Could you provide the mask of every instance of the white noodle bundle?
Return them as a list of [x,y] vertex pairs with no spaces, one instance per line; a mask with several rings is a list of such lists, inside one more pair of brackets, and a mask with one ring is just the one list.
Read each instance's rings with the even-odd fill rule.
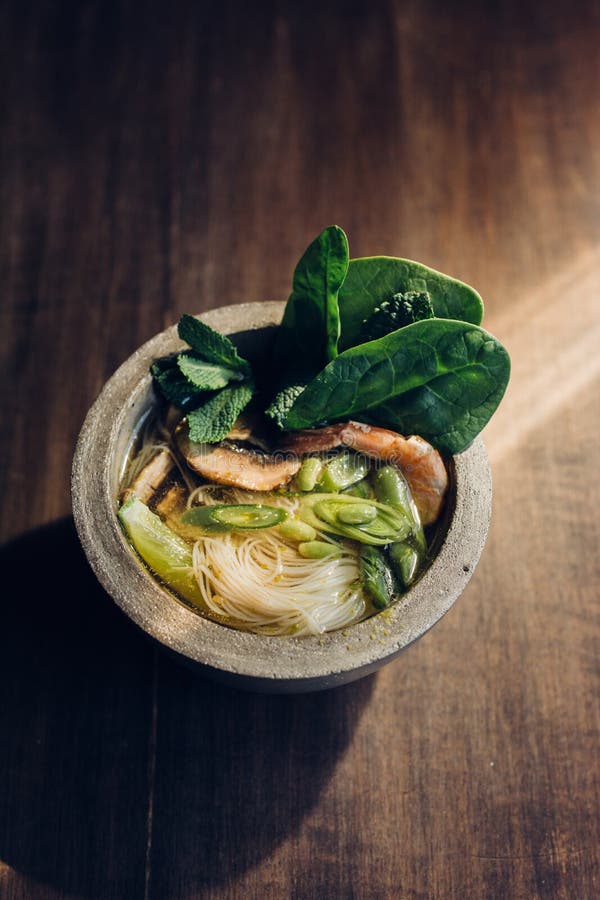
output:
[[204,538],[195,544],[193,554],[194,571],[207,608],[220,617],[231,619],[232,623],[250,630],[273,635],[302,635],[318,634],[350,624],[364,615],[365,604],[358,582],[358,566],[356,552],[336,546],[338,555],[323,559],[305,559],[298,554],[296,547],[282,540],[279,536],[266,531],[261,534],[230,534]]
[[[203,537],[195,543],[193,550],[193,568],[206,608],[223,622],[255,632],[271,635],[314,635],[341,628],[361,619],[365,613],[365,601],[360,587],[357,551],[349,545],[338,545],[326,535],[319,534],[319,539],[333,544],[336,554],[324,559],[307,559],[300,555],[296,544],[279,536],[277,532],[265,529],[252,533],[236,532]],[[130,483],[158,451],[165,449],[170,452],[188,488],[187,509],[197,505],[262,503],[283,508],[289,516],[295,516],[300,500],[295,494],[259,493],[217,484],[199,485],[183,466],[167,435],[154,421],[145,428],[142,449],[134,460],[129,473]]]

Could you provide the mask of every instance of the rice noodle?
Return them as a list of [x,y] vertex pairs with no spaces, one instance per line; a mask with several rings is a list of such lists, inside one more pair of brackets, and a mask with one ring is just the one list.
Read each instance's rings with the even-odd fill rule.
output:
[[[207,613],[221,622],[250,631],[271,635],[312,635],[344,627],[365,616],[366,604],[359,582],[358,552],[351,542],[336,541],[321,532],[317,539],[333,544],[336,554],[324,559],[307,559],[299,554],[297,544],[280,536],[276,530],[263,529],[255,532],[233,532],[200,538],[193,546],[193,571],[201,592]],[[171,455],[188,490],[186,508],[220,503],[237,504],[264,504],[281,507],[291,518],[297,513],[300,497],[291,493],[260,493],[212,483],[200,485],[190,473],[171,442],[169,431],[159,421],[151,420],[143,430],[141,447],[127,472],[130,484],[158,451],[167,450]]]
[[357,553],[349,548],[335,545],[338,555],[323,559],[306,559],[299,555],[295,546],[269,531],[254,535],[229,533],[218,537],[204,537],[194,545],[193,556],[194,572],[208,610],[220,618],[225,617],[232,620],[231,624],[273,635],[309,635],[343,627],[357,620],[365,613],[365,603],[358,582]]

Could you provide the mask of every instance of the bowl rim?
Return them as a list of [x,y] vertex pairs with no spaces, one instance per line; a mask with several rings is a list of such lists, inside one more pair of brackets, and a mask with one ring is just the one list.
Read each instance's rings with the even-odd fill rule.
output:
[[[174,325],[153,336],[129,356],[110,377],[86,415],[76,443],[72,466],[71,489],[74,520],[82,547],[97,578],[116,604],[146,633],[185,660],[227,680],[243,678],[256,686],[277,682],[281,689],[324,687],[363,676],[391,660],[439,621],[460,595],[470,579],[483,550],[491,516],[492,485],[489,462],[483,441],[479,436],[465,452],[453,457],[455,505],[437,555],[415,585],[389,608],[347,628],[313,637],[274,637],[239,631],[202,617],[156,582],[128,542],[117,520],[117,500],[114,489],[117,444],[126,422],[144,402],[151,380],[148,367],[154,358],[184,347]],[[276,301],[223,306],[198,315],[205,323],[226,334],[258,330],[280,323],[285,303]]]

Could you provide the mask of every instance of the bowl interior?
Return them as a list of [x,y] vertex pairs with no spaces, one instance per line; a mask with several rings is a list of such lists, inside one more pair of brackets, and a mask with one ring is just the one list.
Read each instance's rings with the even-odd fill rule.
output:
[[[236,630],[205,619],[155,581],[126,540],[116,518],[118,495],[125,464],[141,424],[151,411],[155,400],[149,370],[152,360],[182,347],[175,326],[162,332],[138,349],[113,375],[90,410],[82,427],[73,461],[72,490],[74,518],[84,551],[100,582],[124,612],[148,634],[183,661],[220,680],[249,689],[276,692],[295,692],[322,689],[360,678],[394,659],[402,650],[432,627],[454,603],[473,573],[485,541],[491,510],[491,481],[488,460],[482,440],[477,439],[469,449],[450,461],[451,486],[443,522],[437,529],[434,543],[435,559],[413,587],[386,610],[348,628],[315,637],[269,637]],[[283,303],[258,303],[219,308],[203,315],[203,320],[220,331],[230,334],[242,353],[258,365],[269,358],[268,348],[283,311]]]

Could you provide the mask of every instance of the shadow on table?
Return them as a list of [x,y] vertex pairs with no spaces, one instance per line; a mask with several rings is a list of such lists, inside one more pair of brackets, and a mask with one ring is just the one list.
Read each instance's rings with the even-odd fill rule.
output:
[[152,896],[179,896],[183,885],[196,888],[232,879],[270,854],[299,825],[318,798],[349,743],[374,687],[375,677],[324,692],[289,697],[248,694],[204,682],[161,655],[158,697],[157,745],[157,771],[152,834]]
[[35,880],[83,897],[162,896],[231,879],[270,854],[299,824],[315,803],[349,742],[374,686],[374,676],[329,692],[288,697],[242,693],[198,677],[156,649],[109,599],[94,577],[80,546],[70,517],[31,532],[0,548],[1,568],[10,587],[4,591],[0,637],[0,860]]

